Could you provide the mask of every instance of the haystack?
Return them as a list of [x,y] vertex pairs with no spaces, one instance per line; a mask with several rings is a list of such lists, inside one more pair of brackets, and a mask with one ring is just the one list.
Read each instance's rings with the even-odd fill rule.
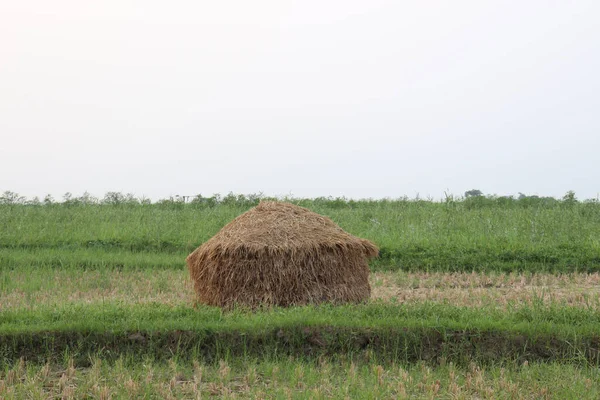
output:
[[378,248],[371,242],[348,234],[330,219],[298,206],[289,203],[265,201],[235,219],[187,257],[187,263],[198,301],[205,304],[229,308],[237,304],[253,307],[264,305],[287,306],[326,302],[340,303],[366,301],[370,296],[368,259],[378,255]]

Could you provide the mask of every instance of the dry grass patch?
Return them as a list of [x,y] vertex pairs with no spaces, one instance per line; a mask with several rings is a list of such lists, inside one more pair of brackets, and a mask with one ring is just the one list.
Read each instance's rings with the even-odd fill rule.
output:
[[372,274],[373,299],[378,299],[403,303],[414,303],[427,301],[440,302],[446,301],[458,306],[482,306],[496,305],[502,309],[510,304],[528,303],[539,301],[546,303],[555,302],[571,306],[600,309],[600,274],[577,273],[560,275],[546,274],[515,274],[455,273],[411,273],[397,272],[395,273],[380,273]]
[[81,303],[85,304],[112,301],[128,304],[136,304],[159,303],[172,305],[191,304],[194,298],[192,285],[186,272],[182,270],[178,271],[165,270],[129,271],[91,271],[79,272],[71,270],[55,270],[40,271],[8,271],[4,272],[11,284],[9,288],[0,292],[0,309],[21,308],[32,309],[67,303]]
[[[600,310],[600,274],[577,273],[560,275],[544,274],[529,275],[518,274],[378,272],[370,274],[371,300],[388,302],[413,303],[428,301],[450,303],[463,306],[494,306],[505,309],[510,303],[530,303],[534,301],[557,302],[572,306]],[[81,272],[54,269],[41,271],[6,271],[2,273],[10,283],[0,294],[0,310],[19,308],[33,309],[68,303],[98,303],[107,301],[134,304],[160,303],[170,305],[190,305],[194,299],[194,291],[187,272],[183,270],[115,271],[91,271]]]

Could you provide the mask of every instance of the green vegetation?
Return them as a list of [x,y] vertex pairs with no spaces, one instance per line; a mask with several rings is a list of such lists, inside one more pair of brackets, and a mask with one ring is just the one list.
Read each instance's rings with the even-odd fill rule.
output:
[[312,358],[345,354],[351,357],[370,352],[378,359],[393,362],[436,361],[442,358],[462,364],[475,360],[482,363],[516,360],[540,360],[600,364],[599,341],[600,311],[552,305],[515,306],[507,312],[491,308],[472,308],[430,303],[396,305],[379,302],[355,306],[322,306],[264,310],[257,312],[240,310],[224,313],[215,308],[145,304],[126,306],[108,301],[106,303],[90,305],[80,304],[31,310],[15,309],[3,312],[0,327],[0,356],[5,360],[14,360],[24,356],[41,361],[68,354],[80,361],[88,359],[101,348],[107,358],[125,354],[141,359],[148,356],[161,359],[175,355],[183,359],[217,359],[232,356],[244,358],[253,357],[276,360],[288,356]]
[[464,399],[496,399],[500,398],[521,399],[597,399],[600,395],[600,371],[596,368],[579,368],[554,364],[526,363],[522,365],[478,367],[475,363],[461,368],[450,363],[433,368],[423,363],[400,365],[372,362],[356,362],[345,360],[307,362],[293,359],[284,359],[279,361],[239,360],[220,360],[209,363],[199,362],[189,363],[173,358],[165,362],[156,362],[150,359],[140,363],[121,358],[111,363],[95,357],[89,366],[81,367],[68,358],[60,363],[40,365],[19,361],[0,372],[0,397],[4,399],[43,399],[52,398],[73,399],[77,398],[112,399],[151,398],[162,399],[238,398],[315,399],[385,399],[389,398]]
[[[374,241],[381,249],[380,258],[372,263],[373,270],[401,269],[408,271],[472,271],[589,272],[600,271],[600,204],[595,201],[580,202],[567,195],[564,200],[525,197],[521,200],[475,196],[460,200],[448,199],[442,203],[405,199],[397,200],[359,201],[339,199],[291,199],[291,201],[328,216],[350,233]],[[26,265],[87,268],[182,268],[186,255],[217,232],[221,227],[257,203],[259,196],[237,196],[197,198],[187,204],[176,200],[167,200],[152,204],[114,193],[101,202],[93,201],[88,198],[69,199],[62,203],[33,203],[6,195],[0,210],[0,269]]]
[[216,395],[225,398],[472,398],[596,398],[600,397],[600,204],[596,201],[578,201],[572,192],[559,199],[529,197],[511,198],[485,197],[473,189],[465,199],[448,198],[443,202],[402,199],[395,200],[287,199],[328,216],[350,233],[372,240],[381,248],[380,257],[371,264],[372,299],[368,304],[336,306],[330,305],[223,312],[219,309],[193,305],[193,293],[185,266],[185,256],[235,217],[258,203],[260,196],[195,197],[188,202],[175,198],[154,203],[111,192],[103,200],[66,195],[63,202],[28,200],[8,191],[0,196],[0,398],[197,398]]

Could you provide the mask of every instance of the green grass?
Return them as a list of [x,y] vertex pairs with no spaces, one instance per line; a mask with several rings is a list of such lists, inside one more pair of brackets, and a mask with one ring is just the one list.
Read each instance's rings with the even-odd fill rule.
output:
[[[374,241],[381,249],[380,258],[372,263],[373,270],[398,269],[410,271],[504,271],[589,272],[600,271],[600,203],[540,200],[504,201],[483,198],[440,203],[402,200],[393,201],[293,200],[331,218],[348,232]],[[186,255],[217,232],[223,226],[257,202],[251,201],[232,201],[212,205],[166,202],[155,204],[53,204],[49,206],[17,204],[0,204],[0,268],[34,265],[58,267],[70,266],[89,269],[106,268],[180,268]]]
[[41,269],[54,268],[62,270],[105,270],[110,271],[114,270],[175,269],[185,268],[185,259],[189,253],[181,252],[177,253],[169,252],[133,252],[120,249],[80,248],[72,246],[74,248],[0,248],[0,269],[5,270],[24,270],[32,267]]
[[473,308],[427,303],[400,305],[377,303],[355,306],[338,306],[298,307],[287,309],[271,309],[255,312],[240,310],[225,313],[215,308],[204,307],[166,306],[162,304],[124,305],[107,301],[102,304],[75,304],[33,309],[13,309],[1,312],[0,333],[0,359],[9,362],[24,356],[35,359],[57,358],[67,353],[78,359],[85,359],[103,348],[105,357],[112,358],[126,354],[140,358],[148,356],[164,359],[175,354],[185,358],[217,359],[232,356],[246,358],[278,359],[289,355],[312,358],[344,354],[351,356],[372,352],[382,360],[409,362],[421,360],[437,360],[441,357],[461,363],[473,360],[484,363],[521,359],[600,364],[598,348],[599,340],[600,312],[582,308],[548,305],[516,306],[507,311],[491,308]]
[[525,333],[529,330],[545,333],[584,334],[600,333],[597,329],[600,324],[600,311],[568,306],[535,304],[531,306],[515,305],[507,311],[491,308],[479,309],[467,307],[457,307],[449,304],[429,303],[398,305],[379,302],[360,305],[326,305],[285,308],[271,308],[255,312],[242,309],[226,312],[214,307],[169,306],[161,304],[124,305],[107,301],[102,304],[72,304],[61,307],[39,308],[31,310],[17,309],[3,310],[0,325],[0,334],[11,332],[62,331],[82,330],[89,331],[110,331],[121,332],[135,330],[162,331],[178,330],[257,330],[288,326],[338,326],[364,328],[435,327],[443,326],[456,330],[474,328],[481,330],[498,330]]
[[148,358],[141,363],[122,358],[110,363],[94,356],[89,366],[82,366],[68,358],[58,363],[41,365],[19,361],[0,371],[0,397],[4,399],[90,398],[107,399],[155,398],[160,399],[236,398],[311,399],[380,399],[384,398],[487,399],[509,398],[514,399],[597,399],[600,395],[600,371],[596,368],[577,368],[567,365],[533,363],[521,365],[479,367],[475,365],[459,367],[449,363],[432,368],[422,363],[411,365],[362,362],[353,362],[341,359],[333,362],[326,360],[309,362],[292,359],[273,361],[249,360],[217,360],[213,362],[187,362],[174,358],[158,363]]

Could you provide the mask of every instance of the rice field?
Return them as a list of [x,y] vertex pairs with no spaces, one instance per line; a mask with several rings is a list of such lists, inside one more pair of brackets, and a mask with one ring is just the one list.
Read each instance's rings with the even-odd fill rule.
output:
[[242,398],[321,399],[390,399],[395,398],[454,399],[495,399],[499,398],[522,399],[569,399],[598,398],[600,394],[600,375],[597,369],[535,363],[521,365],[515,368],[497,367],[480,367],[475,364],[464,367],[457,367],[451,363],[433,368],[422,362],[406,366],[396,365],[382,365],[376,362],[359,364],[347,361],[333,362],[326,360],[311,362],[292,360],[240,363],[233,363],[222,360],[211,365],[199,362],[183,363],[174,358],[163,363],[152,362],[134,363],[121,359],[111,365],[97,358],[87,368],[78,368],[71,358],[59,364],[33,365],[23,361],[16,363],[4,372],[4,379],[0,381],[0,397],[7,399],[31,398],[36,399],[75,399],[86,398],[99,399],[122,398],[192,399],[211,398],[238,399]]
[[259,198],[240,196],[197,198],[187,203],[173,200],[151,203],[114,195],[101,201],[79,198],[45,204],[22,200],[0,203],[0,398],[293,398],[599,398],[600,374],[600,205],[595,201],[539,199],[474,198],[436,202],[409,199],[350,201],[343,199],[290,199],[296,203],[328,216],[348,232],[375,242],[381,249],[380,258],[371,263],[371,301],[362,305],[226,311],[194,305],[193,291],[184,262],[185,256],[235,217],[255,205]]

